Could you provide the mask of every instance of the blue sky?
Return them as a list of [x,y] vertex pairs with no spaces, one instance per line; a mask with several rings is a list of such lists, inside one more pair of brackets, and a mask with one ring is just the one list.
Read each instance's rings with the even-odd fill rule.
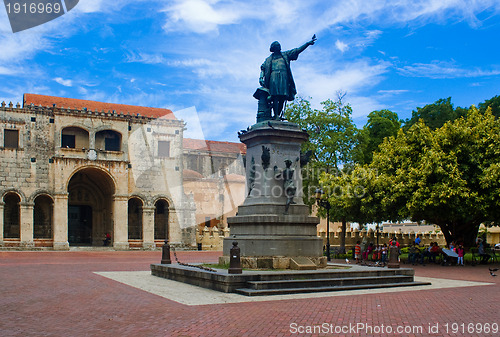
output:
[[75,8],[63,16],[46,24],[15,34],[11,32],[4,6],[0,7],[0,100],[20,102],[24,92],[127,104],[167,108],[176,111],[188,121],[188,137],[237,141],[236,132],[254,123],[257,103],[252,94],[258,86],[260,66],[268,54],[271,41],[279,40],[284,50],[298,47],[316,34],[318,42],[306,50],[292,66],[299,95],[310,99],[315,107],[328,98],[334,99],[338,91],[347,92],[345,99],[353,108],[353,117],[358,127],[364,125],[368,114],[373,110],[390,109],[404,119],[410,117],[413,109],[450,96],[455,106],[468,107],[500,94],[500,47],[497,40],[500,35],[500,0],[399,0],[385,1],[371,0],[305,1],[301,0],[273,1],[161,0],[81,0]]

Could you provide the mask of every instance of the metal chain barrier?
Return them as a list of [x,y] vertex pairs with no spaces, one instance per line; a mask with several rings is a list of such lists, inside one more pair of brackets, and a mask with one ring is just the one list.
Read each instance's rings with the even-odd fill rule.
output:
[[174,257],[177,263],[178,264],[182,266],[192,267],[211,272],[217,272],[217,270],[199,265],[193,265],[185,263],[180,262],[177,256],[175,248],[172,246],[171,245],[172,252],[173,250]]

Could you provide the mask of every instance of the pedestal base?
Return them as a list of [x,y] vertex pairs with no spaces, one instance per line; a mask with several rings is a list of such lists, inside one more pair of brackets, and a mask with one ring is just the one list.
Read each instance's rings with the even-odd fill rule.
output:
[[[241,258],[242,269],[281,269],[304,270],[310,270],[320,268],[325,268],[327,265],[327,258],[323,256],[319,257],[315,256],[305,257],[306,256],[296,257],[274,256],[253,256],[255,257],[246,256]],[[229,264],[229,256],[219,257],[219,264]],[[307,259],[306,263],[303,259]]]

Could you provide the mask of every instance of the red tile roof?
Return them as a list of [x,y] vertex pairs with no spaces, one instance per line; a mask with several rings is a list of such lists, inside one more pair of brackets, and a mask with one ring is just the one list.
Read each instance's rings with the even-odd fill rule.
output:
[[134,115],[139,114],[146,117],[157,118],[176,119],[172,111],[168,109],[146,107],[102,102],[78,99],[33,94],[25,93],[23,99],[23,107],[31,104],[52,107],[55,103],[57,107],[62,108],[60,107],[75,109],[81,109],[86,108],[93,111],[98,110],[99,112],[103,110],[106,112],[115,110],[118,113],[122,113],[126,114],[129,113]]
[[213,152],[242,154],[246,154],[246,148],[245,144],[241,143],[225,142],[220,141],[200,140],[196,139],[184,138],[183,141],[183,148],[189,150],[195,150]]

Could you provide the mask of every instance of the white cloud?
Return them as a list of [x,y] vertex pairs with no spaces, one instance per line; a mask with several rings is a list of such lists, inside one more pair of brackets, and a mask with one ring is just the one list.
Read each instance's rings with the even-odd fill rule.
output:
[[64,86],[68,87],[72,87],[73,85],[73,84],[72,80],[68,79],[64,79],[60,77],[55,77],[57,78],[52,79],[56,82]]
[[486,70],[478,68],[470,69],[461,68],[454,62],[439,61],[435,60],[430,63],[416,63],[412,65],[403,67],[398,69],[398,72],[404,76],[413,77],[423,77],[435,79],[471,78],[478,77],[496,76],[500,75],[500,69],[494,69]]
[[16,73],[17,72],[13,69],[9,67],[0,66],[0,75],[12,75]]
[[178,25],[182,24],[192,31],[198,33],[205,33],[213,31],[217,31],[218,26],[236,23],[241,18],[242,14],[241,9],[246,5],[240,4],[239,8],[234,6],[223,4],[218,4],[220,1],[200,0],[185,0],[176,2],[164,10],[169,13],[169,19],[163,27],[167,30],[177,30]]
[[336,48],[343,53],[350,48],[349,47],[346,43],[345,43],[339,40],[337,40],[335,44]]
[[158,64],[166,63],[166,60],[162,55],[158,54],[152,54],[141,52],[137,53],[129,52],[127,56],[126,57],[125,62],[132,63]]
[[378,90],[377,92],[380,94],[389,96],[403,94],[409,92],[409,90],[401,89],[395,89],[393,90]]
[[80,0],[75,9],[82,12],[87,13],[101,11],[103,3],[104,4],[105,3],[109,4],[109,2],[105,2],[104,0]]
[[146,2],[151,3],[151,1],[143,0],[123,0],[115,1],[93,0],[80,0],[76,7],[70,13],[74,11],[85,13],[106,12],[114,12],[119,10],[125,6],[131,3],[138,2]]
[[362,88],[371,87],[379,83],[384,73],[386,73],[391,65],[385,62],[371,64],[366,60],[361,60],[356,62],[345,64],[342,69],[335,70],[332,72],[327,72],[323,67],[315,68],[310,65],[302,65],[294,70],[297,78],[298,90],[302,95],[313,97],[322,100],[334,97],[335,93],[339,90],[350,93],[354,93],[358,91]]

